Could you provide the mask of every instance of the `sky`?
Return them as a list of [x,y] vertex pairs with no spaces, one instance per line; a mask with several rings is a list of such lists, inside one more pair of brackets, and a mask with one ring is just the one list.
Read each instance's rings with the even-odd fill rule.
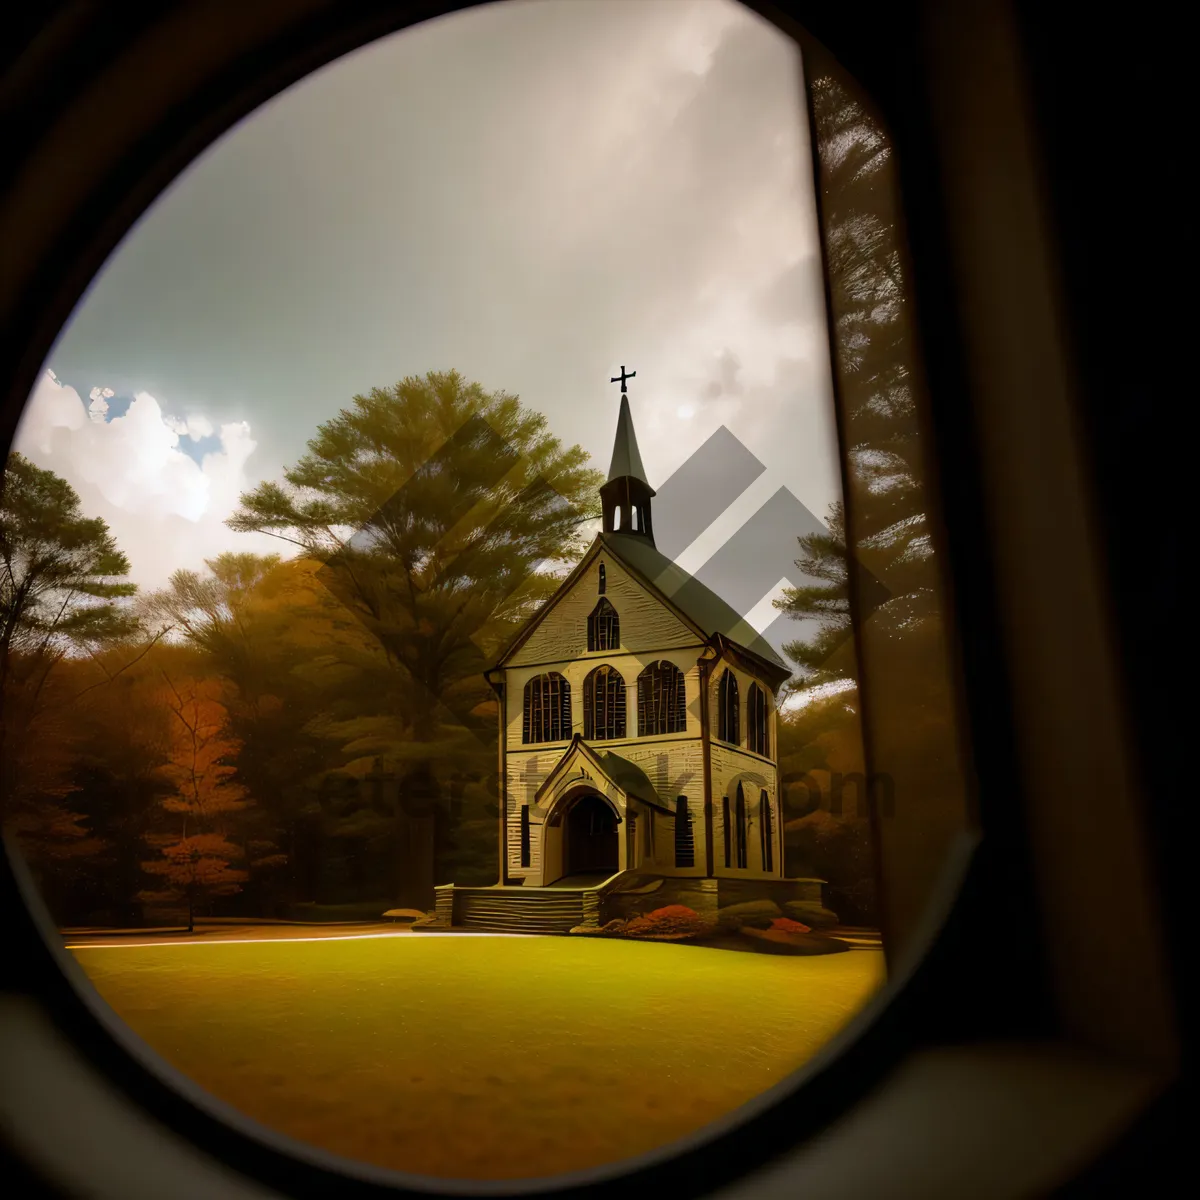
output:
[[[107,520],[142,587],[160,586],[177,567],[196,568],[223,549],[287,550],[266,536],[231,533],[224,524],[243,492],[294,464],[318,426],[359,394],[413,374],[454,368],[486,387],[518,393],[565,443],[580,442],[607,471],[620,395],[608,379],[628,365],[631,405],[646,471],[656,488],[724,425],[765,468],[674,558],[699,572],[739,526],[789,497],[820,518],[840,493],[810,155],[798,51],[781,33],[730,0],[518,0],[450,15],[386,38],[329,64],[251,114],[197,159],[132,229],[89,289],[49,356],[14,445],[76,486],[87,512]],[[753,606],[759,625],[771,620],[769,587]]]

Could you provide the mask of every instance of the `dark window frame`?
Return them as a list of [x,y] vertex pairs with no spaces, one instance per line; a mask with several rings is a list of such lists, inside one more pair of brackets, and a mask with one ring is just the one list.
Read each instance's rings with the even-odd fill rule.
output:
[[746,720],[747,731],[746,748],[764,757],[770,757],[769,712],[765,689],[756,681],[751,683],[747,691]]
[[618,612],[606,597],[602,597],[589,615],[587,622],[587,652],[615,651],[620,649],[620,620]]
[[725,667],[718,684],[718,739],[734,745],[740,745],[740,698],[737,678],[732,669]]
[[550,671],[533,677],[527,681],[523,690],[522,743],[526,745],[570,740],[573,728],[572,717],[571,684],[561,673]]
[[583,736],[585,740],[619,740],[627,737],[626,703],[627,686],[621,672],[610,663],[602,663],[589,672],[584,681],[584,707]]
[[520,867],[525,868],[531,867],[531,840],[530,807],[528,803],[521,803],[519,819],[520,855]]
[[766,789],[762,789],[760,793],[760,827],[762,846],[762,862],[763,870],[767,872],[774,872],[774,837],[772,807],[770,798]]
[[676,805],[674,835],[675,866],[682,868],[693,868],[695,864],[695,849],[693,820],[689,805],[689,798],[685,795],[681,795],[676,798]]
[[[1052,346],[1022,337],[1004,322],[1011,311],[1054,290],[1038,286],[1042,261],[1056,262],[1054,237],[1074,236],[1091,254],[1103,228],[1081,203],[1047,240],[1018,235],[1027,187],[1038,181],[1038,139],[1029,139],[1013,108],[1028,100],[1063,133],[1068,91],[1091,97],[1103,89],[1103,80],[1083,65],[1119,58],[1126,29],[1080,28],[1070,13],[1070,52],[1053,57],[1054,87],[1040,92],[1021,75],[1021,50],[1039,39],[1053,43],[1054,14],[1040,14],[1036,39],[1005,5],[964,6],[932,28],[925,10],[902,4],[850,10],[784,1],[749,4],[811,49],[811,36],[792,22],[802,18],[874,94],[892,119],[902,169],[897,184],[909,201],[922,336],[939,353],[931,406],[935,450],[943,467],[949,569],[962,596],[968,704],[989,719],[972,722],[970,735],[982,746],[997,747],[1001,768],[988,778],[979,806],[986,835],[950,921],[919,951],[930,951],[913,972],[889,986],[890,1006],[879,1005],[838,1059],[799,1090],[729,1133],[718,1132],[692,1153],[595,1186],[595,1194],[620,1194],[635,1184],[693,1196],[761,1168],[764,1145],[784,1150],[802,1129],[822,1128],[866,1093],[903,1051],[919,1061],[920,1046],[946,1031],[936,1023],[952,1017],[965,1042],[1007,1028],[1003,1015],[1024,1007],[1000,1000],[973,1004],[988,976],[983,970],[973,993],[958,957],[987,942],[991,907],[1011,910],[1012,896],[1034,892],[1026,877],[1005,867],[1040,828],[1075,812],[1072,787],[1012,805],[1014,769],[1025,790],[1037,787],[1013,765],[1010,722],[1024,730],[1053,715],[1038,687],[1026,688],[1017,719],[1006,715],[1014,708],[991,575],[993,554],[1015,562],[1046,538],[1045,520],[1057,512],[1052,496],[1042,496],[1053,470],[1034,480],[1036,464],[1023,457],[1028,473],[996,448],[1013,444],[967,366],[967,351],[1026,373],[1027,395],[997,382],[1012,416],[1046,435],[1027,442],[1052,461],[1089,444],[1075,438],[1070,421],[1071,389],[1056,386],[1061,373],[1071,384],[1081,371],[1070,339],[1081,331],[1054,325]],[[116,99],[101,89],[85,97],[41,97],[37,70],[14,76],[7,111],[22,113],[12,165],[14,194],[28,200],[31,186],[59,196],[59,181],[45,176],[46,164],[30,151],[60,118],[81,147],[99,146],[100,168],[87,175],[96,183],[61,205],[14,204],[13,212],[44,213],[29,273],[15,258],[11,269],[22,303],[6,346],[6,428],[11,429],[46,350],[61,329],[79,296],[123,234],[151,201],[209,142],[258,105],[339,55],[453,5],[357,4],[292,12],[282,5],[255,27],[232,20],[209,40],[199,4],[187,3],[150,14],[104,10],[98,19],[86,6],[46,13],[40,34],[53,33],[54,54],[67,75],[86,73],[100,42],[124,56],[120,69],[180,54],[195,70],[133,72],[149,81],[141,96]],[[18,862],[0,871],[9,911],[11,958],[22,967],[11,988],[47,1010],[79,1058],[153,1119],[135,1127],[114,1125],[114,1136],[126,1140],[123,1158],[142,1158],[138,1144],[149,1144],[183,1175],[205,1178],[210,1190],[225,1186],[229,1168],[291,1195],[334,1189],[347,1197],[392,1195],[391,1189],[318,1159],[302,1159],[221,1117],[95,1005],[85,982],[61,950],[27,873]],[[1024,590],[1025,618],[1063,632],[1040,664],[1017,637],[1010,652],[1022,671],[1072,687],[1080,702],[1058,705],[1077,714],[1086,756],[1064,744],[1060,753],[1082,768],[1042,772],[1052,779],[1089,778],[1088,763],[1112,745],[1092,716],[1098,688],[1084,672],[1072,671],[1071,653],[1115,663],[1133,635],[1124,624],[1110,649],[1068,616],[1068,589],[1046,585]],[[1113,798],[1090,792],[1090,826],[1102,847],[1136,846],[1154,824],[1139,795],[1113,789]],[[1138,372],[1155,371],[1167,386],[1147,387],[1147,407],[1181,378],[1134,340],[1134,349],[1097,352],[1083,342],[1083,364],[1097,370],[1112,413],[1121,408],[1129,358],[1139,356]],[[853,1170],[871,1141],[871,1115],[864,1106],[849,1137],[812,1143],[785,1169]],[[1140,1051],[1121,1059],[1104,1027],[1086,1037],[1089,1012],[1062,1001],[1052,1031],[1073,1037],[1092,1063],[1147,1061]],[[975,1073],[960,1079],[966,1096],[1013,1077],[1006,1051],[1004,1071],[965,1044],[939,1056],[943,1077],[955,1063]],[[1054,894],[1042,900],[1044,910],[1092,914],[1087,881],[1047,860],[1044,875],[1054,878]],[[953,1113],[954,1090],[887,1081],[880,1088],[906,1112]],[[990,100],[986,155],[1002,183],[994,211],[986,208],[990,175],[964,168],[963,157],[979,146],[978,106]],[[14,1012],[31,1045],[44,1046],[47,1076],[92,1083],[84,1067],[57,1060],[38,1023]],[[962,1191],[976,1168],[1005,1176],[1020,1157],[999,1130],[982,1157],[966,1161]],[[1071,539],[1054,551],[1063,578],[1091,579],[1081,541]],[[1069,928],[1055,941],[1086,976],[1104,967]],[[1002,523],[982,520],[983,501],[1006,502],[1029,484],[1026,507],[1007,506]],[[1178,887],[1184,874],[1175,855],[1156,844],[1157,875]],[[1088,300],[1086,291],[1072,297],[1065,316],[1095,321],[1103,299]],[[13,56],[47,48],[25,21],[14,38]],[[1118,1027],[1138,1027],[1124,994],[1106,998]],[[1107,266],[1135,295],[1148,290],[1116,254]],[[1042,1052],[1043,1078],[1053,1081],[1070,1077],[1054,1055]],[[1100,478],[1107,499],[1126,507],[1128,485]],[[153,1132],[155,1122],[192,1144],[178,1154]],[[1061,1143],[1055,1111],[1044,1108],[1046,1137]],[[1135,913],[1127,918],[1149,943],[1157,934]],[[1075,53],[1080,33],[1102,46],[1101,52]],[[921,1154],[913,1154],[906,1178],[921,1177]],[[1144,686],[1127,694],[1130,704],[1158,689]],[[1138,579],[1137,609],[1144,610],[1146,580]],[[80,132],[79,114],[85,101],[93,111]],[[1136,1163],[1118,1160],[1130,1178],[1138,1178]],[[1172,282],[1164,265],[1154,280],[1169,288]],[[1099,1088],[1080,1078],[1077,1085],[1095,1095]],[[1044,431],[1036,422],[1039,407],[1048,414]],[[1129,436],[1119,439],[1122,459],[1129,453]],[[1122,184],[1116,192],[1131,197],[1133,184]],[[1139,1137],[1143,1166],[1152,1163]],[[1026,973],[1009,971],[1014,987]],[[1062,1170],[1080,1170],[1075,1157]],[[1163,769],[1146,742],[1147,757]],[[989,787],[1001,795],[989,804]]]
[[733,869],[733,835],[730,797],[726,794],[722,799],[723,866],[727,869]]
[[736,865],[740,871],[748,868],[748,819],[747,808],[743,784],[739,782],[736,789],[735,808],[735,823],[737,860]]
[[687,726],[686,691],[686,675],[676,664],[667,659],[660,659],[651,663],[639,673],[637,680],[637,736],[641,737],[686,732]]

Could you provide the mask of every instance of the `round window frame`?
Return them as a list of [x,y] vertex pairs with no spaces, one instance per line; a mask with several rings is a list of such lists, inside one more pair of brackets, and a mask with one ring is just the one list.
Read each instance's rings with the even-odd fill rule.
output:
[[[28,215],[32,227],[41,226],[43,244],[21,290],[24,306],[4,327],[4,432],[10,440],[35,378],[79,301],[121,241],[162,192],[213,142],[275,95],[341,56],[422,21],[478,6],[476,2],[331,3],[326,0],[274,1],[263,5],[213,56],[194,78],[184,82],[155,114],[133,101],[106,166],[75,205]],[[662,1150],[580,1175],[519,1181],[528,1193],[555,1197],[615,1197],[632,1185],[684,1198],[702,1196],[745,1178],[786,1154],[845,1114],[921,1042],[929,997],[962,939],[970,905],[963,903],[978,860],[974,840],[966,838],[957,859],[947,864],[942,889],[907,969],[896,972],[841,1036],[830,1043],[812,1064],[735,1113]],[[115,1084],[137,1107],[211,1157],[257,1182],[293,1196],[336,1185],[345,1197],[513,1194],[514,1182],[455,1181],[400,1175],[324,1154],[261,1128],[223,1106],[165,1064],[108,1010],[58,941],[58,934],[19,857],[7,842],[0,887],[21,972],[4,968],[6,990],[34,995],[90,1065]],[[104,14],[113,45],[128,43],[112,70],[151,60],[156,42],[212,21],[219,5],[199,2],[161,14]],[[45,188],[47,164],[38,158],[87,103],[87,91],[46,110],[42,130],[32,124],[26,145],[18,142],[12,177]],[[68,7],[39,35],[33,58],[50,56],[63,45],[78,49],[97,36],[96,15]]]

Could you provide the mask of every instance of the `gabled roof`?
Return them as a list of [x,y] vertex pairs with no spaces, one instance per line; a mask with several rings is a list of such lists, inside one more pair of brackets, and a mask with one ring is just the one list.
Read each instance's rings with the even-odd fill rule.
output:
[[636,764],[612,751],[595,751],[602,768],[615,785],[628,795],[670,813],[674,812],[661,798],[642,768]]
[[600,750],[584,741],[577,732],[569,746],[536,792],[535,800],[539,799],[578,758],[586,759],[596,773],[603,776],[624,793],[672,816],[674,811],[664,802],[641,767],[612,751]]
[[496,666],[501,666],[514,654],[601,551],[606,551],[625,566],[643,585],[671,608],[705,640],[723,638],[761,662],[781,683],[793,673],[766,640],[728,604],[704,584],[676,565],[644,538],[618,533],[600,533],[573,570],[500,657]]
[[716,593],[664,555],[645,539],[618,533],[603,533],[598,536],[612,553],[654,590],[658,592],[708,637],[718,634],[760,659],[790,675],[792,671],[765,638]]
[[[649,488],[639,450],[627,396],[622,394],[612,457],[607,481],[629,477],[639,480]],[[651,496],[655,494],[651,487]]]

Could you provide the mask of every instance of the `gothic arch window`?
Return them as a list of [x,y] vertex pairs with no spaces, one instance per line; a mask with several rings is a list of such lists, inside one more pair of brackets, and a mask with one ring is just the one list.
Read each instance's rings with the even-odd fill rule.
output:
[[722,814],[724,865],[727,869],[732,866],[732,840],[731,807],[728,795],[723,797],[723,810]]
[[641,672],[638,678],[638,736],[644,736],[686,731],[686,695],[684,674],[676,665],[666,660],[659,660],[652,663]]
[[768,716],[766,696],[762,688],[755,684],[750,685],[747,700],[747,745],[750,750],[765,757],[769,755]]
[[588,618],[587,639],[587,649],[590,651],[617,650],[620,644],[620,634],[619,617],[615,609],[606,598],[601,598]]
[[605,564],[601,563],[598,569],[598,595],[604,595],[606,591],[606,569]]
[[760,827],[762,839],[762,862],[764,871],[773,872],[773,832],[772,813],[769,795],[764,788],[760,794]]
[[746,804],[743,786],[739,782],[736,794],[736,833],[737,867],[744,870],[747,866],[747,819]]
[[524,694],[522,739],[524,744],[552,741],[569,740],[572,729],[571,694],[569,682],[559,673],[552,672],[531,678],[525,685]]
[[593,741],[626,737],[626,712],[625,681],[621,674],[612,666],[606,664],[598,667],[588,674],[584,681],[584,737]]
[[740,724],[739,691],[736,676],[727,668],[723,673],[719,682],[718,703],[718,727],[717,736],[720,740],[739,745]]

